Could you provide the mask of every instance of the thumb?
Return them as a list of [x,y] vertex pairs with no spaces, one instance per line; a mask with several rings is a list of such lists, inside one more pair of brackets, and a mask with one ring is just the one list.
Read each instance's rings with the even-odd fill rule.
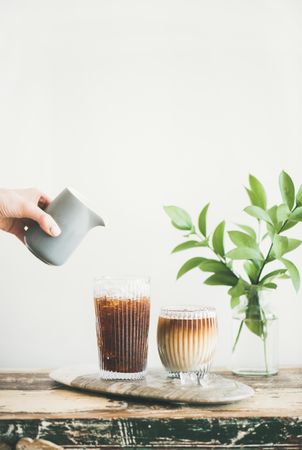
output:
[[23,210],[23,214],[24,218],[28,218],[33,220],[37,222],[42,230],[48,234],[54,237],[58,236],[62,233],[59,227],[52,217],[44,211],[37,206],[29,202],[25,202]]

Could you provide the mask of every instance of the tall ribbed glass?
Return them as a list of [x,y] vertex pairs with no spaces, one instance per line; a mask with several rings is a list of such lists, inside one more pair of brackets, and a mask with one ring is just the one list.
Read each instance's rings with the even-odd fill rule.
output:
[[122,278],[102,277],[95,281],[94,291],[97,343],[98,347],[100,370],[101,377],[105,379],[140,379],[144,377],[146,370],[148,346],[148,338],[150,315],[150,283],[148,278],[142,278],[126,277]]
[[184,381],[192,375],[191,379],[199,382],[209,371],[213,358],[216,346],[218,334],[217,319],[215,308],[211,308],[196,306],[170,307],[162,308],[159,316],[157,332],[157,339],[159,355],[162,363],[169,373],[170,376],[180,378]]

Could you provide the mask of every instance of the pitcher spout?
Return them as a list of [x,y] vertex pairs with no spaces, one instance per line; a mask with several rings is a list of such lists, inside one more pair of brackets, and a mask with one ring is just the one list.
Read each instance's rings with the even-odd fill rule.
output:
[[105,223],[101,217],[94,213],[93,214],[91,218],[91,221],[92,227],[101,226],[105,226]]

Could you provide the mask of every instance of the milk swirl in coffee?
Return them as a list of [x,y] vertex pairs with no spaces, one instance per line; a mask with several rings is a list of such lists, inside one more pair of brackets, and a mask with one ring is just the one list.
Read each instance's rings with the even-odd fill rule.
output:
[[202,376],[209,370],[213,357],[216,346],[218,330],[216,313],[214,308],[191,307],[185,307],[163,308],[158,321],[157,338],[159,355],[163,365],[169,371],[172,376],[177,376],[181,373],[195,372]]

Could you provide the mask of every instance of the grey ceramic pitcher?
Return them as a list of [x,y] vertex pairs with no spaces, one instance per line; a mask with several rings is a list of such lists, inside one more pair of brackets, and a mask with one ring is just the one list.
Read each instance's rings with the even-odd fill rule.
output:
[[103,219],[92,210],[81,200],[79,195],[72,188],[65,188],[49,205],[45,211],[52,216],[59,226],[61,230],[61,234],[57,237],[51,237],[42,230],[36,222],[30,225],[25,235],[25,243],[29,250],[37,257],[44,262],[51,265],[63,265],[79,244],[89,230],[96,226],[105,226]]

